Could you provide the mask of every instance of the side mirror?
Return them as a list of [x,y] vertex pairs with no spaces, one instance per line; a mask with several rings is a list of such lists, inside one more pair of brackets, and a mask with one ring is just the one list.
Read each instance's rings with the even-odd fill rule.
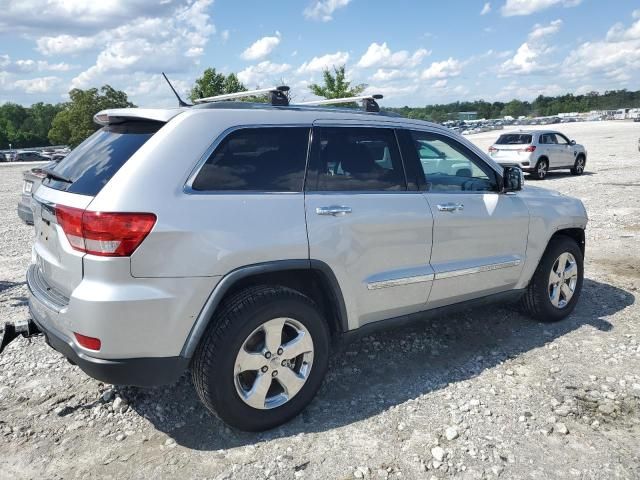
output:
[[572,139],[570,142],[571,145],[575,145],[576,143],[576,141]]
[[521,190],[524,184],[524,173],[519,167],[515,166],[507,166],[503,168],[503,193],[512,192]]

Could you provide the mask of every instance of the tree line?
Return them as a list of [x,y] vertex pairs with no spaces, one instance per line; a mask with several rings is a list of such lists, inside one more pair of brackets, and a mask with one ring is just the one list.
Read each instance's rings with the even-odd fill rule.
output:
[[[93,116],[102,109],[134,107],[126,93],[106,85],[98,89],[72,89],[69,93],[70,101],[57,104],[37,103],[28,108],[14,103],[0,104],[0,149],[19,148],[64,144],[74,147],[99,128],[93,121]],[[482,100],[431,105],[419,107],[384,108],[406,117],[440,122],[455,118],[458,112],[471,111],[477,112],[479,118],[500,118],[504,116],[549,116],[564,112],[581,112],[640,107],[640,91],[623,90],[607,91],[603,93],[591,92],[584,95],[539,96],[531,102],[514,99],[509,102],[487,102]],[[208,67],[196,81],[189,94],[191,100],[223,94],[240,92],[248,90],[233,72],[227,75]],[[365,84],[352,85],[346,78],[345,65],[324,70],[322,83],[308,86],[312,94],[330,99],[335,98],[352,97],[360,94],[367,88]],[[265,101],[263,97],[249,97],[248,101]]]

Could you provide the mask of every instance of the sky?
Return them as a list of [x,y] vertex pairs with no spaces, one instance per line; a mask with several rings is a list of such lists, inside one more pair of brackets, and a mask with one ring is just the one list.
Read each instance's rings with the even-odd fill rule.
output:
[[273,86],[284,80],[292,89],[294,101],[312,100],[308,85],[321,80],[323,68],[346,64],[350,82],[367,84],[367,93],[383,93],[382,106],[419,106],[463,100],[507,101],[513,99],[533,100],[536,96],[619,89],[640,90],[640,2],[636,0],[450,0],[445,2],[421,0],[173,0],[0,0],[0,101],[28,105],[41,101],[55,103],[68,100],[69,89],[99,87],[106,84],[125,91],[136,105],[147,107],[175,106],[176,101],[160,74],[164,70],[185,98],[195,79],[209,66],[225,73],[235,72],[248,88]]

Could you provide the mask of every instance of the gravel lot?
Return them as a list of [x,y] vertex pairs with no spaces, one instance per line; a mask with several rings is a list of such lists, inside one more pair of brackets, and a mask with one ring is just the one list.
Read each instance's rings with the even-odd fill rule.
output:
[[[44,344],[43,338],[16,340],[0,358],[0,478],[238,478],[243,479],[346,478],[566,478],[587,479],[640,478],[640,308],[635,300],[640,283],[640,154],[637,149],[640,125],[626,122],[600,122],[557,126],[588,149],[587,173],[582,178],[554,172],[539,185],[579,197],[585,202],[590,217],[584,290],[576,311],[566,321],[551,325],[534,323],[512,309],[489,307],[363,338],[335,353],[327,379],[314,403],[300,417],[281,428],[262,434],[247,434],[231,431],[200,407],[188,376],[169,388],[145,389],[115,387],[92,380]],[[0,319],[4,321],[28,316],[24,273],[29,262],[32,229],[20,223],[15,211],[24,166],[0,165]],[[469,137],[486,150],[499,132],[489,132]]]

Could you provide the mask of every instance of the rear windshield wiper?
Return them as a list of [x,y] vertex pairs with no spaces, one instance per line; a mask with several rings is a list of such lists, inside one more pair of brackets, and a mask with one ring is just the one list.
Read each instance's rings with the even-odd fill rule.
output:
[[74,182],[73,179],[58,173],[48,168],[42,168],[41,171],[45,174],[47,178],[49,178],[67,183],[71,184]]

